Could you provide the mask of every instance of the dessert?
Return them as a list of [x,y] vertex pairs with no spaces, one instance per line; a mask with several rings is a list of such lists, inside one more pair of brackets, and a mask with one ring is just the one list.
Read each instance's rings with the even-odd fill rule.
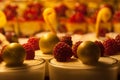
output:
[[7,23],[4,28],[6,32],[7,31],[14,31],[15,27],[16,24],[17,26],[17,18],[18,12],[17,14],[18,5],[12,4],[8,3],[10,4],[6,4],[3,10],[4,13],[6,17],[7,21]]
[[[61,42],[57,44],[56,45],[54,49],[54,52],[53,53],[55,58],[50,59],[49,62],[49,70],[50,80],[88,80],[93,79],[91,80],[96,80],[96,77],[99,80],[117,80],[117,76],[118,64],[117,60],[109,57],[99,57],[100,55],[100,49],[96,44],[92,42],[86,41],[87,42],[82,42],[79,46],[79,48],[77,48],[77,52],[78,58],[71,57],[70,47],[68,48],[67,46],[68,46],[70,46],[66,44],[63,42],[61,43]],[[92,52],[94,52],[94,54],[91,53],[91,49],[90,48],[88,52],[87,50],[89,46],[93,46]],[[80,48],[84,44],[86,45],[86,49]],[[63,44],[64,43],[64,47],[61,47],[59,44]],[[85,59],[81,59],[81,56],[85,56],[83,58]],[[67,48],[67,50],[65,50],[65,49],[65,44]],[[91,60],[89,61],[89,59],[90,59],[94,59],[95,60]],[[82,52],[82,53],[80,52],[81,50]],[[87,51],[87,53],[84,52]],[[96,56],[93,55],[96,54]],[[88,56],[90,58],[88,59]],[[57,49],[56,47],[57,45]],[[59,50],[60,48],[60,52]],[[94,51],[95,49],[95,53]],[[63,54],[64,52],[64,56]],[[86,54],[83,54],[84,53]]]
[[67,62],[59,62],[55,60],[57,59],[51,59],[49,63],[49,68],[50,80],[68,80],[66,79],[73,80],[80,80],[80,79],[84,80],[88,80],[93,79],[91,80],[96,80],[96,77],[99,80],[117,80],[117,68],[116,64],[117,64],[115,59],[106,57],[102,57],[99,59],[99,63],[97,65],[93,66],[83,64],[80,60],[76,59],[72,59],[71,61]]
[[59,42],[59,39],[56,34],[52,33],[53,32],[49,32],[45,34],[41,37],[40,36],[39,45],[40,50],[35,51],[35,55],[36,57],[34,58],[40,59],[38,58],[42,58],[46,60],[46,68],[44,69],[46,69],[45,73],[46,71],[45,76],[48,76],[48,60],[52,58],[54,56],[52,54],[53,48],[55,45],[55,44]]
[[54,56],[52,54],[53,48],[55,45],[55,44],[59,42],[59,39],[56,33],[56,27],[57,29],[56,24],[57,26],[56,21],[56,14],[54,9],[52,8],[46,8],[43,13],[43,16],[45,21],[49,28],[50,32],[46,33],[42,33],[44,34],[38,37],[40,37],[39,44],[39,46],[40,50],[36,50],[35,53],[35,58],[38,58],[36,59],[42,58],[46,60],[46,64],[45,67],[46,65],[45,69],[46,67],[45,76],[49,77],[48,76],[48,60],[52,58]]
[[45,64],[45,63],[44,59],[34,60],[36,59],[29,60],[25,60],[26,54],[25,48],[20,44],[18,43],[9,43],[11,44],[4,46],[6,47],[3,47],[1,52],[2,54],[2,59],[5,60],[1,62],[0,65],[0,79],[7,80],[9,79],[14,80],[22,80],[20,79],[25,80],[27,79],[32,80],[44,80]]
[[21,14],[19,18],[19,22],[20,30],[23,35],[27,35],[28,36],[33,35],[38,32],[41,31],[45,30],[43,29],[44,23],[44,21],[42,17],[42,11],[43,7],[41,3],[37,2],[33,2],[35,1],[31,2],[25,5],[27,5],[27,6],[24,10],[22,14]]
[[68,32],[71,33],[76,33],[83,34],[87,32],[87,24],[84,16],[83,13],[77,11],[72,15],[71,15],[66,23],[66,27]]

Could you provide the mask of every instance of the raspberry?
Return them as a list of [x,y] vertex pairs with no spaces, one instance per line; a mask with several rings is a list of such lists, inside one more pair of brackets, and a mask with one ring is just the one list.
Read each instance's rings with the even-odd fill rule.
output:
[[67,35],[63,36],[60,40],[61,42],[65,42],[66,43],[71,47],[72,47],[72,40],[70,35]]
[[53,50],[53,53],[56,60],[61,62],[65,62],[70,59],[72,55],[73,55],[72,50],[70,46],[64,42],[58,42],[55,46]]
[[117,46],[118,48],[117,41],[116,43],[115,39],[112,39],[110,38],[106,40],[103,42],[103,45],[105,49],[104,55],[115,55],[118,51]]
[[26,52],[26,59],[29,60],[34,59],[35,53],[34,54],[34,49],[32,45],[28,43],[26,43],[22,45]]
[[28,39],[28,43],[30,43],[34,48],[34,50],[39,50],[39,38],[35,37],[31,37]]
[[4,45],[0,51],[0,62],[4,61],[3,60],[2,56],[3,52],[3,51],[7,45]]
[[119,34],[115,37],[115,41],[117,42],[118,48],[119,53],[120,51],[120,34]]
[[101,52],[101,56],[104,56],[104,49],[105,49],[101,41],[95,41],[94,43],[100,48]]
[[72,47],[72,49],[74,57],[78,58],[77,54],[77,50],[78,46],[83,42],[81,41],[79,41],[75,43]]

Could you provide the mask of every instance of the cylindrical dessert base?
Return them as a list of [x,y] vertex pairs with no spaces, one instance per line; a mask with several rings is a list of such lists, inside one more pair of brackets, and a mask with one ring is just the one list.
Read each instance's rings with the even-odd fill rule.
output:
[[0,80],[44,80],[45,72],[45,60],[41,59],[37,60],[28,60],[24,62],[24,65],[17,67],[6,67],[4,63],[2,64],[1,62],[0,69]]
[[118,72],[117,73],[118,68],[118,64],[117,60],[111,58],[105,57],[104,58],[100,58],[100,62],[96,65],[86,65],[82,64],[79,60],[75,60],[70,62],[58,62],[54,59],[51,59],[49,63],[49,72],[50,80],[117,80],[117,76]]

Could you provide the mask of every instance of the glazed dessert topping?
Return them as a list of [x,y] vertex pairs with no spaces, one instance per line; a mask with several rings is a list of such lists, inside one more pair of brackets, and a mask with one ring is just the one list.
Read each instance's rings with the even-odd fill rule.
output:
[[85,41],[83,42],[78,46],[77,51],[78,58],[83,62],[81,63],[88,64],[96,64],[97,63],[100,56],[100,49],[94,42],[90,41]]
[[59,39],[56,34],[50,32],[46,34],[45,34],[40,38],[39,43],[39,47],[42,52],[46,54],[52,54],[53,48],[55,45],[56,44],[59,42]]
[[6,47],[3,47],[2,53],[2,57],[7,66],[17,66],[22,65],[26,56],[26,54],[25,49],[22,47],[23,46],[18,43],[9,43],[11,44],[4,46]]

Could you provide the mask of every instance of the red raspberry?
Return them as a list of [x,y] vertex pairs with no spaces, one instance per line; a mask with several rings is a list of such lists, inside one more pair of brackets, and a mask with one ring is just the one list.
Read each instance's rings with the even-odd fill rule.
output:
[[115,41],[117,42],[118,48],[119,53],[120,51],[120,34],[119,34],[115,37]]
[[7,45],[4,45],[0,51],[0,62],[4,61],[3,60],[2,56],[3,52],[3,51]]
[[72,49],[74,57],[78,58],[77,54],[77,50],[78,46],[83,42],[81,41],[79,41],[75,43],[72,47]]
[[110,38],[106,40],[103,42],[104,49],[105,47],[105,51],[104,55],[115,55],[118,51],[117,46],[118,48],[117,41],[116,43],[115,39],[112,39]]
[[104,51],[105,49],[101,41],[95,41],[94,43],[100,48],[101,52],[101,56],[104,56]]
[[65,42],[66,43],[71,47],[72,47],[72,40],[70,35],[67,35],[63,36],[60,40],[61,42]]
[[72,55],[73,55],[72,50],[70,46],[64,42],[58,42],[55,46],[53,50],[53,52],[54,56],[57,61],[64,62],[70,59]]
[[30,43],[34,48],[34,50],[39,50],[39,38],[35,37],[31,37],[28,39],[28,43]]
[[31,44],[27,43],[26,43],[22,45],[26,52],[26,59],[29,60],[34,59],[35,55],[33,46]]

